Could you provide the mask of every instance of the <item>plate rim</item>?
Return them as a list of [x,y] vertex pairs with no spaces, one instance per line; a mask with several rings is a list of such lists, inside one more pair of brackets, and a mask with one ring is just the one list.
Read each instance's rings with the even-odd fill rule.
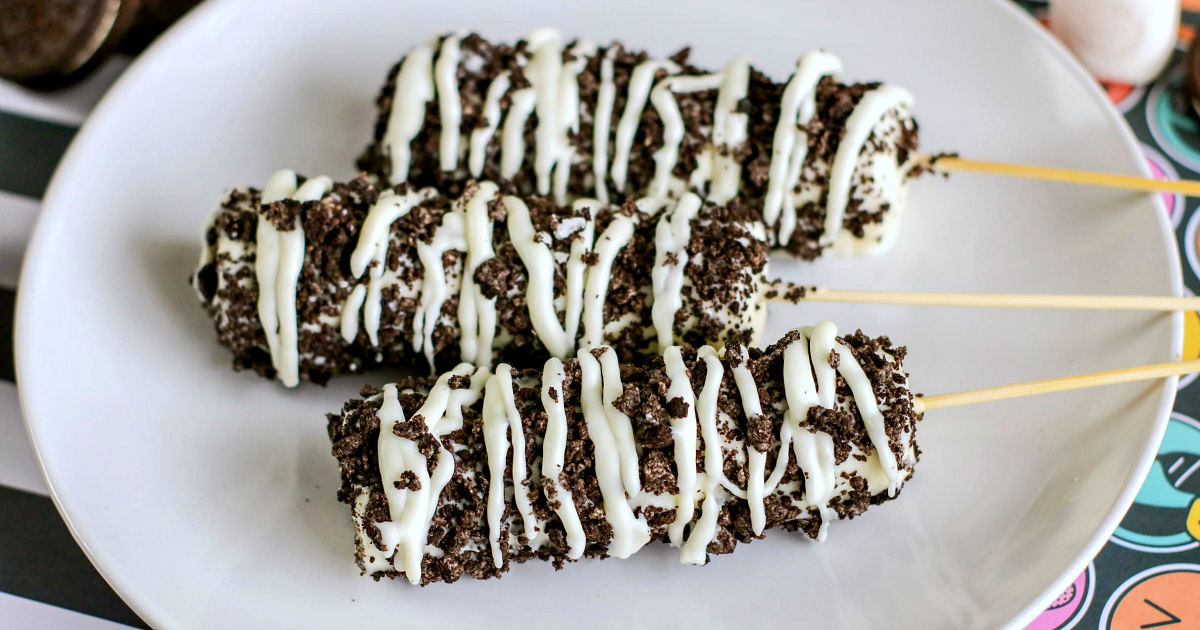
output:
[[[1165,434],[1178,392],[1178,375],[1164,379],[1149,439],[1144,446],[1139,460],[1100,526],[1058,578],[1045,587],[1042,592],[1011,620],[1002,627],[1006,630],[1021,630],[1042,613],[1093,560],[1100,552],[1127,513],[1146,478]],[[1125,117],[1116,108],[1095,79],[1061,41],[1031,15],[1013,2],[1002,0],[987,0],[1024,25],[1063,62],[1092,98],[1101,103],[1106,116],[1115,126],[1128,151],[1137,157],[1138,170],[1143,177],[1152,177],[1140,143]],[[1183,294],[1183,278],[1179,248],[1176,233],[1159,194],[1153,194],[1152,198],[1164,243],[1173,295],[1180,298]],[[1181,359],[1183,344],[1183,312],[1174,310],[1171,315],[1171,360]]]
[[[176,617],[161,610],[151,599],[139,596],[139,589],[114,568],[119,563],[90,547],[77,523],[70,517],[68,504],[60,494],[50,469],[45,465],[34,417],[36,404],[26,395],[28,379],[21,379],[22,367],[33,353],[23,332],[36,326],[31,310],[40,292],[32,280],[34,270],[48,264],[44,251],[52,227],[70,211],[57,202],[65,173],[75,169],[82,148],[102,127],[119,94],[158,65],[163,52],[211,17],[237,10],[240,0],[209,0],[191,10],[164,33],[127,68],[88,115],[57,166],[40,205],[38,217],[27,246],[19,281],[14,316],[14,362],[23,421],[52,501],[74,539],[94,567],[119,596],[143,621],[155,628],[184,628]],[[1025,607],[1001,627],[1012,630],[1020,630],[1040,614],[1095,557],[1123,519],[1145,479],[1165,433],[1177,392],[1178,376],[1163,379],[1149,439],[1143,446],[1139,459],[1102,522],[1070,564]],[[976,0],[998,8],[1010,19],[1016,20],[1062,62],[1091,98],[1101,104],[1108,121],[1115,127],[1128,152],[1138,158],[1136,162],[1141,176],[1151,175],[1134,132],[1097,83],[1066,47],[1022,8],[1008,0]],[[1176,234],[1159,195],[1151,196],[1166,253],[1172,296],[1183,296],[1183,276]],[[1183,313],[1176,310],[1170,317],[1172,360],[1178,359],[1182,353],[1184,328]]]

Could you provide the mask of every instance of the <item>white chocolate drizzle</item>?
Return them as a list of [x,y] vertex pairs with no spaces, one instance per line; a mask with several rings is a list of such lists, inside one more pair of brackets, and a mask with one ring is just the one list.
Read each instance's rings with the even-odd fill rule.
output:
[[652,317],[660,348],[664,349],[674,343],[674,326],[676,313],[682,305],[682,289],[684,281],[684,270],[688,262],[687,245],[691,236],[691,222],[703,204],[698,196],[690,192],[683,195],[671,211],[661,217],[656,225],[655,248],[655,261],[652,271],[653,298]]
[[[598,97],[592,112],[592,174],[595,196],[603,203],[610,201],[609,177],[619,193],[626,190],[630,156],[647,100],[653,104],[663,123],[663,146],[654,153],[655,171],[646,195],[677,197],[689,187],[705,194],[707,199],[720,205],[736,197],[741,187],[743,165],[737,162],[735,149],[748,140],[748,116],[737,109],[749,91],[750,57],[737,57],[716,74],[683,75],[681,66],[670,60],[646,60],[633,68],[628,78],[626,103],[614,130],[612,121],[617,93],[614,64],[620,46],[607,47],[600,62]],[[478,179],[483,174],[489,140],[501,130],[499,176],[511,180],[521,169],[526,159],[526,127],[536,112],[534,171],[535,190],[565,205],[576,151],[570,140],[580,124],[579,74],[599,49],[584,39],[564,50],[562,34],[551,28],[537,28],[525,36],[526,50],[516,59],[531,87],[512,90],[510,72],[500,72],[488,87],[482,103],[484,126],[471,130],[467,155],[469,175]],[[462,105],[456,70],[463,61],[460,34],[453,34],[411,52],[401,65],[383,144],[392,161],[392,181],[402,181],[408,173],[411,143],[421,129],[426,103],[437,96],[442,125],[439,165],[444,172],[457,170],[460,156]],[[801,183],[808,158],[808,138],[804,128],[816,112],[815,91],[822,77],[840,78],[842,62],[820,49],[803,55],[784,91],[772,144],[763,213],[773,241],[784,247],[797,227],[799,206],[822,198],[812,183]],[[899,88],[883,86],[868,93],[854,109],[832,162],[813,165],[819,173],[829,171],[825,218],[819,243],[841,253],[879,251],[891,244],[904,197],[903,165],[872,173],[887,219],[851,244],[842,229],[855,171],[864,167],[857,158],[876,123],[892,109],[911,106],[912,97]],[[685,128],[674,94],[718,89],[709,143],[696,155],[696,168],[683,180],[674,176]],[[510,104],[505,113],[499,103],[507,96]],[[610,134],[614,155],[609,162]],[[660,71],[667,75],[655,82]]]
[[[582,305],[586,265],[582,262],[583,254],[591,249],[595,221],[587,220],[580,236],[573,242],[568,261],[565,313],[565,322],[560,322],[555,308],[554,275],[556,263],[553,253],[534,228],[527,205],[519,198],[505,195],[504,203],[508,212],[507,227],[511,242],[525,265],[528,276],[526,299],[533,329],[552,356],[566,358],[574,349]],[[577,207],[595,205],[599,202],[584,200],[577,202]]]
[[[280,356],[276,366],[280,373],[281,381],[287,386],[295,386],[299,381],[299,359],[297,294],[299,278],[303,268],[305,251],[305,236],[302,216],[297,214],[295,228],[279,234],[279,258],[276,301],[279,308],[279,344]],[[327,175],[308,179],[292,196],[295,201],[302,202],[316,201],[322,198],[326,192],[332,188],[333,182]]]
[[611,433],[618,450],[622,481],[626,490],[630,497],[636,497],[641,491],[639,461],[636,442],[629,417],[615,407],[615,403],[625,393],[620,376],[620,368],[615,351],[611,347],[604,346],[599,349],[599,360],[603,381],[603,394],[604,408]]
[[566,203],[572,165],[575,160],[576,152],[569,139],[569,133],[578,134],[580,123],[580,105],[578,76],[586,66],[588,57],[594,55],[596,51],[595,43],[582,39],[566,51],[575,58],[568,64],[564,64],[561,73],[556,104],[558,124],[557,157],[555,161],[553,189],[555,202],[561,205]]
[[593,199],[580,199],[573,204],[573,210],[576,215],[585,214],[586,218],[582,219],[583,227],[572,241],[566,264],[564,323],[564,336],[573,349],[577,336],[583,310],[585,306],[585,292],[590,271],[584,260],[585,255],[593,250],[596,213],[600,210],[600,203]]
[[[255,268],[257,284],[259,288],[257,304],[258,316],[265,332],[272,361],[276,366],[279,353],[279,310],[276,297],[279,274],[280,252],[280,234],[260,208],[257,219],[256,260]],[[297,189],[296,174],[289,170],[283,170],[271,175],[262,192],[261,201],[264,206],[290,197]]]
[[528,491],[529,484],[534,480],[527,480],[526,446],[521,417],[514,400],[511,367],[507,364],[501,364],[490,378],[485,388],[482,421],[490,477],[487,511],[491,551],[494,563],[497,568],[503,565],[500,537],[502,532],[501,521],[505,504],[505,492],[504,473],[507,466],[511,432],[512,458],[512,480],[514,491],[514,501],[521,517],[528,546],[535,550],[546,540],[544,525],[539,523],[533,512]]
[[538,118],[538,124],[535,133],[535,169],[537,191],[539,195],[549,195],[551,191],[551,171],[562,153],[561,144],[566,142],[565,130],[561,129],[563,121],[563,113],[559,107],[559,79],[563,69],[562,59],[563,55],[562,37],[554,28],[537,28],[526,37],[528,49],[532,54],[525,69],[525,74],[535,93],[535,108]]
[[493,238],[493,223],[489,215],[488,204],[498,195],[498,187],[493,182],[482,182],[465,205],[466,259],[461,288],[458,315],[460,327],[460,352],[463,361],[490,368],[492,361],[492,347],[497,325],[496,298],[486,298],[474,279],[475,272],[482,263],[494,257]]
[[683,416],[671,419],[671,430],[674,441],[674,459],[676,467],[678,492],[675,518],[668,527],[668,535],[671,545],[678,547],[684,544],[684,530],[693,518],[695,506],[694,500],[697,484],[696,448],[697,444],[697,418],[695,397],[686,366],[683,361],[680,348],[672,345],[664,351],[665,372],[671,382],[665,396],[667,400],[681,399],[687,408]]
[[389,554],[378,548],[366,531],[364,521],[370,497],[370,489],[364,486],[356,486],[354,509],[356,536],[357,545],[362,554],[362,568],[367,576],[393,569],[393,565],[389,560]]
[[564,468],[568,429],[565,401],[566,397],[564,365],[558,358],[552,358],[545,364],[542,378],[541,401],[547,416],[547,427],[543,443],[542,476],[545,494],[549,502],[558,506],[554,508],[564,527],[568,549],[567,557],[573,560],[582,557],[586,544],[586,537],[579,518],[570,488],[559,481]]
[[708,197],[713,203],[724,204],[736,196],[740,187],[742,168],[733,155],[733,150],[748,140],[748,115],[737,111],[738,105],[748,94],[750,56],[741,56],[730,63],[723,71],[714,116],[711,153],[712,153],[711,182]]
[[382,194],[369,210],[359,234],[357,245],[350,258],[351,271],[354,278],[360,278],[370,265],[370,276],[366,290],[360,285],[352,291],[342,311],[341,330],[343,338],[348,342],[353,342],[358,330],[358,309],[362,307],[364,323],[370,342],[375,346],[379,345],[378,334],[382,309],[382,290],[388,275],[393,275],[387,268],[387,254],[391,229],[393,222],[407,215],[415,206],[436,196],[436,191],[430,188],[398,194],[389,191]]
[[614,81],[614,60],[619,47],[614,45],[607,49],[601,61],[600,73],[601,79],[597,95],[597,102],[593,118],[593,173],[595,180],[594,188],[598,199],[603,203],[609,203],[607,180],[608,172],[608,143],[612,116],[616,94],[616,87]]
[[663,147],[655,153],[655,175],[650,187],[650,196],[667,196],[672,194],[672,173],[677,164],[680,143],[684,134],[683,119],[673,94],[718,90],[712,132],[712,144],[697,158],[700,162],[691,179],[691,185],[702,189],[705,180],[711,180],[709,199],[715,203],[724,203],[736,196],[740,184],[741,167],[732,156],[731,150],[746,141],[748,117],[736,111],[738,104],[747,95],[750,57],[742,56],[729,63],[721,73],[696,76],[672,76],[661,81],[653,88],[650,98],[663,122]]
[[698,353],[699,358],[704,361],[707,369],[704,386],[696,400],[696,415],[705,444],[703,480],[699,483],[702,495],[701,516],[691,529],[681,551],[681,562],[694,565],[704,565],[707,557],[706,549],[716,536],[720,504],[724,502],[726,489],[744,500],[745,494],[725,477],[723,470],[724,461],[722,443],[717,427],[718,401],[724,369],[713,348],[705,345]]
[[434,70],[441,125],[439,144],[439,157],[441,171],[452,171],[457,170],[461,137],[460,129],[462,116],[462,107],[457,78],[458,68],[461,58],[460,43],[462,35],[457,33],[446,36],[441,42]]
[[475,178],[481,178],[487,154],[486,150],[489,143],[499,126],[502,115],[500,101],[510,86],[510,74],[506,71],[499,74],[490,84],[486,93],[483,109],[483,114],[486,120],[486,126],[473,129],[469,144],[468,166],[470,175]]
[[635,219],[626,215],[616,214],[599,238],[595,246],[596,262],[587,272],[582,314],[583,332],[579,347],[586,348],[600,345],[603,340],[604,328],[603,311],[611,280],[611,271],[616,258],[633,237],[635,226]]
[[302,217],[297,216],[291,230],[279,231],[268,218],[266,211],[269,204],[289,198],[302,202],[320,200],[332,186],[332,180],[324,175],[310,179],[297,189],[296,174],[288,169],[273,174],[264,188],[261,199],[263,206],[258,212],[255,272],[258,289],[257,310],[260,322],[266,336],[273,365],[282,383],[289,388],[299,384],[299,360],[297,314],[297,295],[298,283],[304,260],[305,240]]
[[418,241],[416,249],[424,270],[420,301],[414,313],[413,324],[413,350],[424,353],[431,370],[433,370],[435,350],[432,336],[438,323],[443,305],[454,288],[449,286],[443,255],[450,250],[463,251],[467,249],[463,207],[464,203],[461,198],[442,216],[442,222],[435,230],[431,242]]
[[889,496],[894,496],[898,490],[901,482],[898,462],[890,447],[885,427],[885,420],[876,400],[873,386],[862,368],[849,349],[840,343],[834,343],[833,348],[839,356],[840,362],[838,371],[846,381],[853,394],[868,434],[889,482]]
[[708,481],[715,486],[722,486],[732,495],[741,499],[746,499],[745,490],[739,487],[727,478],[724,473],[724,463],[722,453],[723,444],[732,444],[721,435],[718,426],[718,401],[725,369],[717,354],[716,349],[711,346],[704,346],[698,352],[698,356],[705,362],[707,369],[705,384],[697,398],[697,417],[701,435],[705,441],[705,473]]
[[340,332],[344,340],[348,343],[353,343],[357,336],[359,328],[359,315],[369,290],[367,285],[358,284],[351,292],[342,308],[340,320]]
[[673,76],[660,81],[651,92],[650,100],[656,109],[663,123],[663,145],[653,156],[655,163],[655,174],[650,186],[649,197],[670,196],[670,186],[671,174],[678,160],[679,146],[684,134],[683,120],[673,93],[690,93],[717,89],[723,82],[723,74],[712,74],[695,76]]
[[433,73],[433,50],[431,45],[424,45],[410,52],[400,67],[397,77],[393,101],[383,141],[384,150],[391,156],[391,181],[396,182],[406,181],[411,161],[411,143],[423,127],[426,116],[425,104],[435,97],[435,83]]
[[824,231],[820,240],[820,245],[832,245],[840,231],[849,199],[857,159],[871,133],[874,126],[889,110],[899,107],[911,107],[914,99],[910,93],[898,86],[884,85],[863,95],[846,122],[844,134],[839,144],[829,175],[829,184]]
[[[746,499],[750,508],[752,529],[755,535],[760,535],[764,529],[766,520],[764,498],[766,491],[765,466],[767,452],[761,452],[751,445],[747,445],[747,459],[748,475],[746,491]],[[752,422],[763,415],[760,396],[755,380],[747,365],[748,356],[743,346],[740,351],[742,360],[736,363],[731,362],[730,366],[741,400],[743,410],[748,422]]]
[[[578,394],[584,425],[593,449],[595,474],[602,496],[604,518],[613,530],[606,554],[624,559],[649,542],[651,532],[642,510],[651,506],[676,512],[666,534],[685,564],[705,564],[708,545],[715,540],[722,506],[732,496],[748,500],[754,534],[761,534],[765,524],[765,498],[776,492],[793,453],[802,475],[805,495],[799,506],[816,508],[820,519],[817,541],[824,540],[829,524],[837,515],[830,504],[847,487],[838,474],[850,471],[867,479],[871,493],[892,492],[907,478],[907,471],[895,471],[874,390],[853,353],[838,339],[835,325],[822,321],[816,327],[797,329],[798,337],[783,349],[782,384],[786,400],[774,404],[785,415],[779,430],[776,463],[770,478],[765,478],[765,454],[745,445],[750,472],[744,491],[723,475],[728,441],[720,432],[719,423],[734,421],[718,409],[726,370],[712,346],[699,349],[695,366],[704,365],[704,383],[697,393],[680,347],[672,346],[664,350],[664,371],[670,383],[663,397],[682,401],[682,417],[670,417],[677,488],[675,495],[642,492],[638,452],[630,419],[614,405],[624,390],[615,351],[605,345],[578,351]],[[395,385],[385,386],[379,411],[379,466],[391,522],[377,522],[382,544],[376,547],[362,529],[368,492],[364,489],[356,498],[355,512],[364,565],[373,572],[392,567],[419,584],[421,555],[437,551],[426,544],[441,493],[455,469],[454,454],[441,444],[441,436],[463,427],[463,410],[483,398],[481,418],[489,479],[486,512],[490,553],[494,566],[503,567],[505,542],[536,550],[549,540],[546,522],[539,520],[531,506],[537,485],[563,525],[569,560],[581,558],[588,543],[570,486],[563,483],[570,417],[576,401],[567,402],[566,367],[557,357],[545,363],[540,380],[540,401],[547,418],[542,440],[524,434],[521,408],[517,407],[511,367],[502,363],[493,374],[465,363],[439,378],[414,417],[423,417],[430,434],[439,439],[436,465],[429,475],[429,464],[413,441],[396,435],[393,428],[405,420]],[[859,409],[875,452],[864,461],[837,465],[833,437],[806,425],[813,407],[836,408],[839,373],[852,390],[853,406]],[[738,397],[747,420],[764,413],[745,348],[736,347],[741,360],[730,364],[734,388],[724,394]],[[504,473],[511,467],[512,496],[524,536],[505,532],[509,482]],[[541,469],[528,470],[527,458],[541,444]],[[452,389],[451,380],[471,375],[470,388]],[[703,463],[696,462],[699,438],[704,438]],[[912,457],[911,447],[905,443],[906,460]],[[829,360],[837,352],[836,369]]]
[[536,94],[534,88],[525,88],[511,92],[511,105],[507,114],[502,132],[502,138],[500,172],[502,178],[511,179],[520,169],[523,164],[526,150],[525,139],[525,127],[529,117],[533,114],[536,104]]
[[673,74],[679,72],[679,66],[671,61],[648,60],[635,67],[629,78],[626,104],[616,130],[616,137],[611,175],[619,193],[625,188],[629,159],[632,146],[646,101],[649,95],[656,72],[661,69]]
[[[637,201],[639,212],[632,216],[616,213],[595,244],[595,219],[602,205],[598,200],[582,199],[573,202],[574,217],[563,220],[554,236],[536,232],[526,203],[512,196],[500,198],[507,212],[505,228],[527,272],[526,301],[533,329],[553,356],[566,359],[579,347],[599,346],[604,336],[604,311],[614,262],[632,238],[637,223],[643,215],[652,217],[671,202],[664,198],[647,198]],[[433,335],[440,323],[443,305],[457,289],[460,358],[490,368],[498,330],[496,297],[486,298],[474,278],[479,266],[495,256],[489,204],[499,196],[497,184],[482,181],[473,193],[456,200],[443,216],[430,241],[416,243],[423,274],[412,325],[414,351],[423,353],[432,368],[434,363]],[[378,347],[383,286],[400,282],[395,272],[386,267],[392,224],[437,194],[432,188],[400,194],[387,190],[369,210],[350,260],[351,272],[356,279],[369,271],[368,283],[355,285],[342,306],[339,329],[344,340],[351,344],[358,335],[360,310],[370,342]],[[563,260],[565,281],[562,296],[555,296],[554,275],[563,254],[552,251],[548,244],[551,239],[570,239],[570,247]],[[461,282],[449,277],[442,258],[451,250],[465,253]],[[686,228],[679,248],[685,247],[691,231]],[[584,260],[594,251],[596,259],[591,267]],[[559,320],[560,301],[563,315]]]
[[[785,197],[789,197],[798,182],[802,165],[807,154],[808,137],[799,127],[807,124],[815,113],[815,88],[822,77],[830,76],[837,80],[842,72],[841,62],[831,54],[819,50],[806,53],[799,61],[795,72],[786,87],[782,99],[780,117],[774,134],[767,192],[764,201],[764,221],[770,226],[774,226],[777,220],[782,220],[778,232],[779,245],[784,245],[796,225],[796,209],[794,200],[785,204]],[[785,209],[784,217],[780,217],[780,212]]]
[[808,343],[792,343],[784,350],[784,379],[788,410],[785,415],[785,424],[792,427],[795,453],[798,465],[805,476],[805,498],[808,503],[817,507],[821,520],[817,541],[823,541],[834,512],[828,507],[835,488],[835,450],[832,437],[826,432],[808,430],[805,426],[808,414],[813,406],[832,407],[836,401],[836,372],[829,364],[829,356],[835,342],[836,328],[827,320],[810,329],[806,328],[801,331]]
[[[630,502],[640,491],[640,480],[631,487],[628,483],[628,475],[622,473],[629,468],[628,454],[614,428],[620,429],[623,420],[625,430],[632,436],[628,418],[611,406],[601,392],[613,388],[620,389],[619,372],[615,383],[611,383],[611,374],[605,373],[590,349],[582,349],[577,355],[581,372],[581,387],[582,409],[586,427],[594,448],[595,472],[603,498],[605,519],[613,528],[613,537],[608,549],[608,555],[618,558],[627,558],[650,541],[649,527],[643,515],[635,516]],[[636,478],[638,474],[636,451],[634,451],[631,464]],[[597,349],[604,357],[616,354],[610,349],[602,347]]]
[[[398,392],[394,383],[384,386],[382,404],[377,413],[380,424],[378,455],[381,478],[385,495],[388,499],[390,522],[378,522],[383,552],[390,552],[394,569],[404,574],[414,585],[421,583],[421,559],[425,553],[428,534],[442,491],[452,477],[455,466],[452,454],[440,441],[441,436],[461,428],[463,423],[462,410],[476,403],[489,373],[483,369],[475,370],[465,362],[440,377],[427,395],[424,403],[415,415],[423,418],[430,434],[439,439],[436,465],[431,476],[428,471],[428,462],[414,441],[395,435],[394,427],[406,420],[398,399]],[[472,375],[470,388],[452,389],[450,383],[451,378]],[[414,490],[406,486],[397,487],[396,482],[402,482],[406,472],[416,479],[418,487]]]

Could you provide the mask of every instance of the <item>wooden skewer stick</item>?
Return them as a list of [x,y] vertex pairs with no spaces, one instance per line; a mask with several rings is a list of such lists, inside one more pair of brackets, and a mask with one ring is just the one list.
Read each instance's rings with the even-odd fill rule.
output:
[[1200,198],[1200,181],[1165,181],[1142,177],[1066,169],[963,159],[955,156],[922,156],[917,157],[918,163],[928,164],[932,170],[943,173],[960,172],[968,172],[1055,181],[1154,192],[1177,193]]
[[768,286],[769,301],[797,303],[803,301],[845,303],[926,306],[1056,309],[1157,311],[1200,310],[1200,297],[1147,296],[1015,294],[908,292],[827,289],[820,287],[802,287],[781,281],[775,281]]
[[1067,377],[925,397],[916,397],[915,404],[918,412],[934,409],[986,402],[1113,384],[1175,376],[1200,372],[1200,359],[1184,360]]

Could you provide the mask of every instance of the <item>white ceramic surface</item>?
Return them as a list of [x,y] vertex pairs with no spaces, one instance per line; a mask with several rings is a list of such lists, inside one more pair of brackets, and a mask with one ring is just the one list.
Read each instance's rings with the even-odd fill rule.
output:
[[[901,499],[833,528],[825,544],[778,532],[702,568],[680,566],[672,549],[652,546],[629,561],[581,562],[560,573],[540,563],[518,567],[502,580],[425,588],[360,578],[351,558],[353,533],[346,506],[336,503],[337,470],[324,433],[324,413],[335,411],[366,380],[380,384],[388,375],[347,378],[294,391],[231,369],[185,279],[195,260],[200,228],[224,186],[258,183],[279,166],[345,178],[372,125],[372,98],[390,64],[411,46],[442,30],[470,28],[510,41],[538,24],[603,40],[617,38],[660,54],[692,42],[697,63],[714,67],[747,50],[762,69],[781,79],[804,50],[821,45],[842,56],[850,79],[886,78],[915,92],[924,148],[995,159],[1130,173],[1146,172],[1131,134],[1076,64],[1016,8],[994,1],[774,3],[594,2],[375,2],[335,7],[315,1],[228,1],[202,6],[131,67],[81,131],[52,184],[26,263],[18,311],[18,378],[32,436],[58,504],[79,541],[112,584],[147,621],[160,628],[474,627],[589,626],[987,628],[1022,624],[1053,598],[1101,546],[1133,498],[1160,438],[1173,397],[1173,379],[930,413],[918,434],[924,457]],[[912,290],[1178,294],[1180,284],[1173,234],[1158,202],[1147,195],[962,175],[916,183],[899,244],[884,258],[773,263],[787,278],[834,287]],[[1168,360],[1182,347],[1180,316],[805,305],[773,309],[768,340],[790,327],[826,318],[907,344],[917,391],[933,393]]]

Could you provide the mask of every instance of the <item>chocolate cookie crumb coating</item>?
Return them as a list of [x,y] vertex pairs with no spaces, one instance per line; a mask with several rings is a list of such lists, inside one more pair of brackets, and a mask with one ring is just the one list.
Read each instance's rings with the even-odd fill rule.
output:
[[[730,343],[725,356],[738,355],[738,364],[718,358],[712,348],[670,347],[663,356],[622,364],[608,347],[580,351],[575,359],[551,359],[542,370],[515,370],[503,364],[494,373],[463,364],[439,378],[412,378],[346,404],[340,414],[329,414],[328,431],[343,475],[338,500],[350,505],[356,529],[356,559],[365,574],[375,578],[403,576],[418,584],[499,577],[517,563],[540,558],[558,566],[582,558],[627,557],[649,542],[660,541],[679,546],[683,563],[704,564],[709,554],[728,553],[775,527],[823,539],[830,520],[854,518],[872,505],[892,499],[911,475],[919,453],[913,438],[919,418],[900,362],[905,352],[884,339],[856,334],[838,337],[831,323],[794,331],[763,351]],[[420,421],[421,430],[398,437],[394,428]],[[470,378],[470,387],[450,389],[450,378]],[[828,354],[841,357],[838,368],[831,368]],[[750,442],[763,441],[761,453]]]
[[[192,281],[216,325],[218,340],[234,353],[234,365],[292,385],[302,377],[321,384],[336,374],[360,373],[382,366],[408,366],[437,371],[467,360],[487,367],[501,361],[520,366],[542,365],[549,356],[568,357],[579,347],[608,344],[624,362],[682,340],[698,345],[734,340],[753,344],[765,313],[761,297],[766,283],[768,251],[763,225],[737,204],[720,207],[686,194],[681,201],[641,200],[616,206],[585,199],[564,206],[542,197],[504,195],[494,182],[471,183],[457,200],[404,184],[384,188],[365,175],[343,184],[281,170],[264,189],[238,188],[225,197],[206,230],[201,263]],[[659,224],[671,225],[677,239],[658,243]],[[653,283],[656,274],[674,277],[674,282]]]
[[408,182],[457,194],[470,179],[489,179],[520,194],[552,195],[560,204],[581,196],[616,202],[647,196],[677,196],[690,190],[720,205],[737,199],[765,222],[773,245],[810,260],[828,249],[847,254],[875,253],[886,249],[895,237],[907,192],[907,180],[923,171],[916,159],[918,127],[909,112],[913,97],[898,87],[876,83],[841,84],[842,63],[824,50],[803,55],[788,82],[778,83],[752,67],[747,57],[738,57],[715,73],[690,64],[688,48],[664,60],[614,43],[603,47],[584,40],[566,41],[560,33],[543,27],[513,45],[489,42],[476,34],[445,36],[408,54],[391,69],[376,101],[378,114],[371,143],[358,160],[359,168],[389,182]]

